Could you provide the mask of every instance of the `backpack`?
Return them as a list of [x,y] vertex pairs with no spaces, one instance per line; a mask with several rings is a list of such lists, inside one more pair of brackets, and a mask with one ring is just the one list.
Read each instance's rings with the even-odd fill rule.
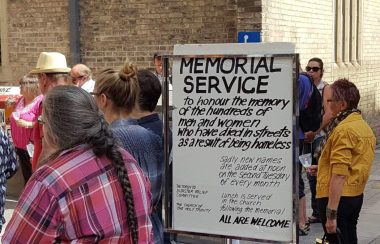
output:
[[310,131],[317,131],[319,128],[322,121],[322,97],[318,89],[315,85],[311,76],[310,76],[306,73],[300,73],[303,75],[307,76],[309,81],[310,81],[312,89],[310,93],[309,99],[308,99],[306,108],[304,110],[300,110],[300,115],[299,120],[301,129],[305,132]]

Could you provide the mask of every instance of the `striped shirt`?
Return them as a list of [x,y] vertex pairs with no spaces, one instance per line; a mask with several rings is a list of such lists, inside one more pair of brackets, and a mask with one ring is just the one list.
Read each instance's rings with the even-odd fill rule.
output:
[[[28,182],[22,194],[2,239],[2,243],[50,243],[54,242],[67,243],[95,243],[100,241],[104,243],[131,243],[131,238],[127,224],[127,210],[121,186],[111,162],[105,157],[96,157],[91,150],[82,145],[62,153],[55,159],[38,169]],[[149,216],[151,209],[151,198],[149,181],[137,165],[135,160],[124,150],[120,149],[124,159],[132,189],[136,214],[138,222],[138,237],[139,243],[152,243],[152,228]]]
[[118,120],[112,122],[109,127],[113,133],[114,137],[119,141],[120,145],[130,153],[136,160],[143,171],[149,178],[151,185],[152,201],[154,210],[151,216],[154,236],[154,243],[159,244],[163,243],[163,226],[162,221],[157,210],[162,207],[159,204],[161,197],[163,185],[163,179],[164,167],[162,141],[161,137],[160,137],[151,131],[144,128],[138,125],[136,120],[126,119]]

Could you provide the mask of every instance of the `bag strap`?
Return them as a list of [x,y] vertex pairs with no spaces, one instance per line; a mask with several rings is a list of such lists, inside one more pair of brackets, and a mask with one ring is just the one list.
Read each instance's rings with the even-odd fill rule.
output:
[[[341,232],[339,228],[337,226],[336,233],[336,238],[338,242],[338,244],[344,244],[344,240]],[[322,239],[322,243],[320,244],[324,244],[328,243],[327,240],[328,242],[327,238],[327,234],[325,232],[324,235]]]

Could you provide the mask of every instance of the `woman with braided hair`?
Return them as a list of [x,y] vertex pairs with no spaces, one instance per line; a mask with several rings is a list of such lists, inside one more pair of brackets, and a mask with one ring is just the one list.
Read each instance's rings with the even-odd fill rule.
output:
[[159,213],[160,205],[159,205],[162,192],[164,164],[163,157],[163,147],[161,137],[149,130],[139,125],[133,112],[137,105],[140,90],[137,75],[137,67],[131,63],[127,61],[124,65],[121,70],[106,69],[102,71],[97,75],[93,94],[97,103],[99,108],[103,111],[105,119],[109,124],[115,138],[117,138],[123,148],[127,150],[136,160],[150,180],[151,185],[153,212],[151,216],[154,236],[154,243],[158,244],[163,243],[163,225]]
[[47,93],[44,103],[42,118],[40,122],[44,124],[44,137],[53,154],[43,162],[39,168],[30,179],[23,192],[2,239],[3,243],[17,242],[22,243],[80,242],[87,243],[152,243],[152,228],[149,216],[151,208],[150,204],[151,198],[149,181],[130,154],[116,145],[107,125],[92,96],[82,89],[74,86],[58,86]]
[[374,152],[376,140],[372,130],[362,117],[360,110],[357,109],[360,98],[359,91],[355,84],[346,79],[339,79],[331,85],[326,87],[324,93],[324,108],[334,116],[328,125],[326,135],[316,153],[319,158],[318,165],[313,165],[308,169],[310,173],[317,173],[317,192],[316,196],[321,220],[327,238],[330,244],[339,243],[358,243],[356,228],[360,212],[363,202],[363,192],[368,179],[374,157]]

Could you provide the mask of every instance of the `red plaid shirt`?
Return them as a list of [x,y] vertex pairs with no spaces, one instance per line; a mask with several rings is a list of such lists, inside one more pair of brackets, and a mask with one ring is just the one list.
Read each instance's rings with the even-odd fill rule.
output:
[[[37,170],[28,183],[22,194],[2,239],[3,243],[51,243],[55,241],[63,243],[75,242],[84,243],[95,243],[99,241],[103,243],[131,243],[131,237],[126,223],[127,217],[127,210],[121,187],[114,169],[109,160],[105,157],[97,158],[90,149],[86,149],[83,145],[74,149],[66,151],[53,161]],[[121,149],[132,188],[135,208],[138,224],[138,233],[139,243],[152,243],[152,228],[149,216],[151,209],[150,183],[129,153]]]

